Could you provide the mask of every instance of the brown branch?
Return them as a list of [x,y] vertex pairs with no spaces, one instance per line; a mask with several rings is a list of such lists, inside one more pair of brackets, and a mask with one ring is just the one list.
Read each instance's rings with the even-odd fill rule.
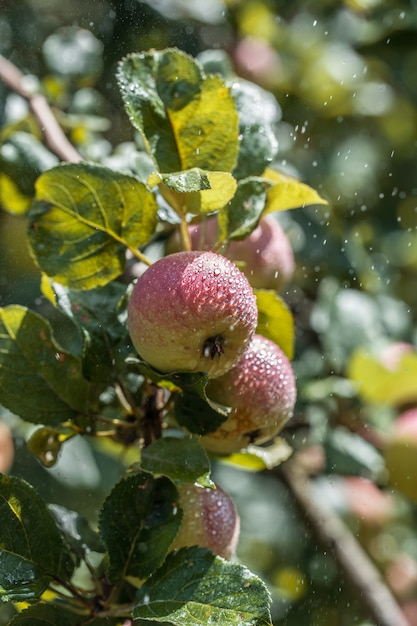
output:
[[49,105],[44,96],[29,89],[25,84],[25,75],[11,62],[0,54],[0,79],[12,90],[28,101],[33,114],[39,123],[44,136],[45,143],[51,151],[57,155],[61,160],[71,162],[80,162],[82,157],[68,140],[58,123]]
[[321,506],[313,496],[309,479],[304,471],[297,467],[297,463],[295,459],[281,466],[280,475],[296,502],[311,529],[322,544],[333,556],[351,584],[358,591],[358,596],[377,626],[409,626],[408,622],[389,589],[384,582],[380,573],[357,541],[339,517]]

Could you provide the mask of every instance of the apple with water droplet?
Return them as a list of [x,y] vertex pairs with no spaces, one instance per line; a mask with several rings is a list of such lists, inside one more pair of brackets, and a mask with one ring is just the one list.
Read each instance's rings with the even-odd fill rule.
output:
[[216,431],[202,437],[201,440],[206,449],[221,454],[230,454],[246,447],[250,444],[261,444],[271,439],[278,434],[287,421],[292,417],[296,399],[296,387],[295,378],[290,361],[279,347],[272,341],[260,335],[255,334],[237,365],[222,376],[209,382],[206,389],[208,397],[214,401],[232,408],[230,414]]
[[218,555],[229,560],[235,553],[239,537],[240,527],[240,519],[235,506],[231,498],[218,484],[215,489],[205,488],[195,485],[183,485],[178,487],[179,497],[179,503],[183,511],[183,515],[179,531],[173,544],[172,549],[196,545],[210,549]]
[[212,252],[195,251],[174,253],[158,260],[143,273],[134,286],[128,305],[128,328],[132,342],[140,356],[153,367],[163,373],[176,372],[206,372],[209,377],[217,377],[229,370],[239,359],[256,328],[257,322],[256,298],[247,279],[237,266],[223,256]]

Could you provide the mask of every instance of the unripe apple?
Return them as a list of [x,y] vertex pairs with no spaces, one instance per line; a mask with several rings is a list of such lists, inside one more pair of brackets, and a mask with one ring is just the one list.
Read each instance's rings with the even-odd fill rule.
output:
[[7,424],[0,422],[0,472],[4,473],[10,470],[12,466],[14,458],[14,444],[11,432]]
[[179,532],[171,549],[197,545],[210,549],[218,555],[229,560],[235,553],[239,537],[240,527],[240,520],[234,504],[229,495],[218,486],[214,489],[200,487],[196,485],[181,485],[178,489],[180,497],[179,503],[183,512],[183,516]]
[[[241,241],[232,241],[220,251],[231,260],[239,264],[253,288],[281,290],[291,279],[295,270],[295,257],[289,239],[276,219],[271,215],[267,215],[260,220],[259,224],[247,238]],[[217,218],[215,217],[189,226],[189,232],[192,250],[212,249],[216,242],[217,224]],[[168,242],[168,249],[178,249],[179,241],[175,237]]]
[[251,443],[261,444],[274,437],[292,416],[296,399],[296,388],[295,379],[291,364],[280,348],[270,340],[256,333],[253,337],[238,364],[224,375],[208,383],[206,390],[209,398],[221,404],[231,407],[231,413],[216,431],[200,438],[203,444],[208,450],[223,454],[228,454],[246,447]]
[[257,325],[257,312],[256,299],[250,285],[244,275],[231,261],[216,253],[195,251],[174,253],[158,260],[145,271],[135,284],[128,306],[128,327],[131,339],[140,356],[152,366],[162,372],[206,372],[210,378],[222,375],[238,361]]
[[389,484],[396,488],[412,501],[417,503],[417,408],[406,411],[401,414],[394,423],[392,431],[387,439],[386,449],[384,453],[386,465],[389,473]]

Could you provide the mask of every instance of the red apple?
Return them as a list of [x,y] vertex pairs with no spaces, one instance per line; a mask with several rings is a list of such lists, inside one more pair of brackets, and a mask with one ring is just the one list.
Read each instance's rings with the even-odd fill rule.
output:
[[[295,270],[295,257],[289,239],[276,219],[270,214],[261,219],[254,231],[245,239],[241,241],[232,241],[221,249],[222,254],[239,265],[253,288],[259,288],[281,290],[291,279]],[[211,250],[216,243],[217,227],[217,218],[214,217],[189,226],[189,232],[192,250]],[[168,250],[178,250],[180,245],[176,234],[168,243]]]
[[0,472],[4,473],[10,470],[12,466],[14,458],[14,444],[11,432],[9,427],[5,422],[0,422]]
[[231,413],[216,431],[200,438],[207,450],[224,454],[228,454],[246,447],[251,443],[261,444],[275,437],[292,415],[296,399],[296,388],[295,379],[291,364],[280,348],[272,341],[260,335],[254,335],[238,364],[224,375],[212,381],[207,386],[207,397],[221,404],[231,407]]
[[395,508],[391,494],[384,492],[380,489],[370,480],[364,477],[350,476],[343,479],[343,491],[346,498],[348,507],[351,512],[364,523],[372,526],[377,525],[382,525],[388,522],[393,516]]
[[145,271],[135,284],[128,306],[128,328],[133,344],[140,356],[152,366],[162,372],[205,372],[211,377],[221,376],[238,361],[257,326],[257,313],[256,298],[246,278],[234,264],[223,256],[215,253],[194,251],[171,254],[157,261]]
[[233,502],[228,494],[217,485],[217,489],[204,488],[194,485],[181,485],[178,489],[180,496],[179,503],[183,512],[183,516],[179,532],[171,549],[197,545],[208,548],[225,559],[229,559],[234,555],[239,538],[240,526],[240,520]]

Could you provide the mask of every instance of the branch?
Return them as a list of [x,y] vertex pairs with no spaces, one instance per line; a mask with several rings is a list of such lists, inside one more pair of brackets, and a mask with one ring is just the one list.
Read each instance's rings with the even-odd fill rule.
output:
[[306,473],[298,468],[295,461],[290,461],[281,467],[280,475],[292,495],[310,527],[323,545],[330,551],[349,581],[357,591],[359,597],[377,626],[409,626],[407,621],[391,592],[384,582],[380,573],[355,538],[341,520],[331,512],[320,505],[314,497]]
[[61,160],[71,162],[79,162],[83,160],[81,156],[68,140],[58,123],[49,105],[44,96],[29,89],[25,85],[25,75],[11,62],[0,54],[0,79],[12,90],[28,101],[33,114],[39,123],[44,136],[45,142],[49,149],[58,156]]

